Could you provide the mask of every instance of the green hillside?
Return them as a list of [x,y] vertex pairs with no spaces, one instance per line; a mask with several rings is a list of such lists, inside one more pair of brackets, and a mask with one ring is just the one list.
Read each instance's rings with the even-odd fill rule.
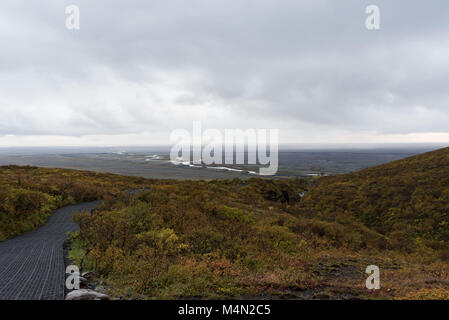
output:
[[421,245],[443,250],[440,254],[447,254],[445,250],[449,249],[449,147],[386,164],[373,167],[354,173],[319,179],[316,184],[303,199],[299,213],[312,217],[317,217],[325,221],[331,222],[335,221],[356,220],[377,233],[385,236],[385,241],[379,241],[378,246],[387,248],[410,251]]
[[[85,270],[94,270],[115,297],[124,299],[195,298],[325,298],[346,299],[400,298],[422,299],[449,298],[449,264],[447,222],[449,173],[449,148],[345,175],[319,178],[315,180],[303,179],[285,181],[260,179],[221,181],[161,181],[151,186],[149,191],[126,198],[107,201],[94,215],[80,214],[76,218],[82,230],[75,235],[72,256]],[[377,292],[365,289],[366,267],[372,264],[380,266],[383,288]],[[299,194],[307,190],[302,200]]]
[[[95,210],[95,214],[77,213],[74,218],[81,230],[72,235],[71,259],[85,271],[95,271],[94,281],[101,282],[113,298],[130,299],[222,298],[227,299],[255,298],[344,299],[449,299],[449,234],[448,230],[449,192],[449,149],[443,149],[349,174],[308,179],[274,180],[267,179],[195,181],[152,180],[82,171],[9,166],[0,168],[0,240],[28,231],[42,224],[54,209],[63,205],[96,199],[105,199],[104,203]],[[371,292],[365,288],[366,267],[373,264],[379,266],[381,273],[381,290]],[[122,192],[133,189],[146,189],[136,193]]]
[[23,167],[15,166],[1,166],[0,171],[0,241],[30,231],[43,224],[55,209],[65,205],[101,199],[105,197],[127,189],[139,187],[144,182],[149,180],[132,177],[126,177],[112,174],[62,169],[47,169],[27,166]]

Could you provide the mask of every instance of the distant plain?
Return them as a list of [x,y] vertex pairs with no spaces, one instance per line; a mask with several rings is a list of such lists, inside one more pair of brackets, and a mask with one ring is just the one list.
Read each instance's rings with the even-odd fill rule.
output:
[[[112,148],[0,148],[0,165],[26,165],[51,168],[62,168],[88,170],[159,179],[227,179],[238,178],[245,179],[257,176],[247,172],[250,171],[258,172],[258,167],[253,165],[219,165],[222,169],[188,167],[188,165],[173,165],[169,160],[169,147],[116,147]],[[408,157],[417,154],[437,149],[442,146],[418,145],[408,145],[406,146],[394,146],[328,148],[324,149],[316,148],[303,149],[291,147],[284,147],[279,150],[279,169],[275,178],[301,177],[313,175],[332,175],[350,172]],[[241,172],[224,170],[223,167],[243,170]]]

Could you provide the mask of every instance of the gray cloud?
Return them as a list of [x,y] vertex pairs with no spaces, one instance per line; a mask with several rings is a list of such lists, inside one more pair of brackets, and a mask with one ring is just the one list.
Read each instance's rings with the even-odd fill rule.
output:
[[[286,1],[262,0],[226,1],[222,0],[94,1],[7,0],[2,2],[0,15],[0,135],[55,136],[72,137],[144,134],[147,140],[179,127],[191,127],[191,120],[203,120],[207,126],[221,128],[246,127],[276,127],[281,129],[281,137],[290,142],[316,135],[324,142],[341,132],[341,138],[363,139],[368,135],[379,137],[434,132],[449,132],[449,92],[446,85],[449,81],[449,4],[445,1],[368,1],[356,0],[336,1],[326,0]],[[375,4],[381,8],[381,31],[368,31],[364,26],[365,6]],[[70,4],[79,5],[81,12],[81,31],[68,31],[65,27],[65,7]]]

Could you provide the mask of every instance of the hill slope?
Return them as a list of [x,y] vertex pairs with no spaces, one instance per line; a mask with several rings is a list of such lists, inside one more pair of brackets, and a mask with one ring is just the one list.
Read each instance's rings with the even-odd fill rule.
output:
[[134,177],[128,177],[112,174],[63,169],[48,169],[27,166],[23,167],[15,166],[1,166],[0,171],[0,241],[13,237],[22,233],[30,231],[43,224],[55,209],[66,205],[101,199],[107,196],[123,190],[137,188],[150,180]]
[[[112,296],[122,298],[271,298],[276,297],[293,298],[449,298],[449,235],[447,231],[449,203],[449,149],[443,149],[349,174],[306,180],[272,180],[264,179],[209,181],[187,181],[149,180],[67,170],[12,167],[0,167],[0,232],[8,237],[41,224],[52,208],[68,203],[83,201],[106,196],[106,201],[92,214],[80,213],[74,216],[81,230],[73,236],[72,259],[86,271],[95,271],[98,280],[102,280]],[[381,269],[381,290],[372,292],[365,289],[366,267],[373,263]],[[118,191],[144,187],[144,192],[130,194]],[[307,189],[307,194],[302,198],[298,195]]]
[[[449,149],[444,149],[350,174],[320,178],[316,180],[290,180],[286,181],[261,179],[217,181],[164,181],[151,185],[150,190],[127,198],[107,200],[93,215],[82,214],[75,216],[81,231],[74,236],[72,257],[87,270],[94,270],[105,283],[113,296],[123,298],[270,298],[274,297],[295,298],[449,298],[449,278],[447,221],[449,176]],[[380,267],[382,280],[380,291],[368,291],[365,287],[366,267],[373,264]],[[304,198],[299,196],[306,188],[310,189]]]
[[310,216],[318,217],[326,221],[334,221],[355,218],[369,228],[387,237],[388,241],[387,246],[391,248],[410,250],[415,246],[422,243],[437,248],[448,248],[449,234],[449,147],[386,164],[370,168],[354,173],[320,179],[317,183],[304,198],[301,204],[300,212]]

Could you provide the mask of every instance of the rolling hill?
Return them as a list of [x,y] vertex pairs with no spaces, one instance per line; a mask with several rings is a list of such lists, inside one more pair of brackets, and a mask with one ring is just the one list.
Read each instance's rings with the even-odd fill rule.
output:
[[[420,299],[449,298],[449,265],[447,221],[449,176],[449,149],[443,149],[349,174],[312,179],[280,180],[251,179],[247,180],[161,182],[151,186],[150,190],[125,199],[113,199],[104,203],[94,215],[80,214],[76,218],[81,228],[79,233],[74,235],[74,249],[71,256],[87,270],[94,270],[107,285],[112,295],[122,299],[189,298],[250,298],[349,299],[395,298]],[[380,267],[382,280],[382,290],[370,291],[365,288],[366,267],[373,264]]]
[[449,147],[370,168],[357,172],[318,180],[316,184],[304,198],[301,204],[300,212],[326,221],[341,221],[346,219],[355,220],[374,231],[384,236],[387,241],[382,244],[388,248],[410,250],[422,244],[438,249],[449,249]]
[[[71,259],[85,271],[94,271],[96,283],[102,282],[112,297],[123,299],[231,298],[236,299],[256,298],[343,299],[420,299],[449,298],[449,147],[348,174],[307,179],[273,180],[266,179],[195,181],[151,180],[82,171],[9,166],[0,168],[0,235],[4,239],[32,229],[42,224],[54,208],[67,204],[101,198],[106,199],[93,213],[79,212],[73,217],[81,229],[72,235]],[[365,289],[366,267],[373,264],[379,266],[381,273],[381,290],[373,291]],[[121,191],[139,188],[146,190],[130,193]]]

